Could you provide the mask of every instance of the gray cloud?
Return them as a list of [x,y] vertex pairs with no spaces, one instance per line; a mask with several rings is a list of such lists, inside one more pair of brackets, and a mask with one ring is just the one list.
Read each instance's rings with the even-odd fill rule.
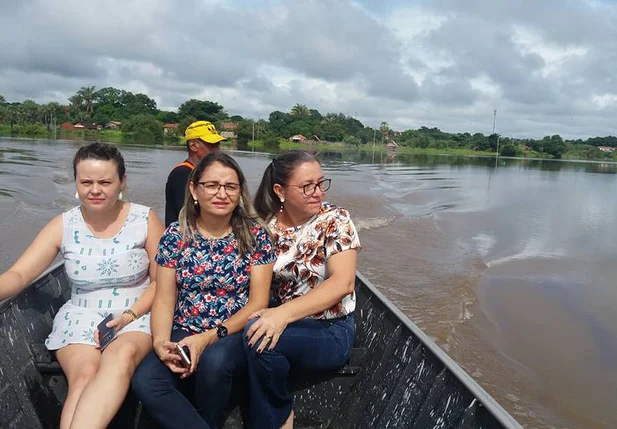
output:
[[[264,118],[272,110],[288,110],[297,102],[324,111],[342,111],[376,127],[383,119],[396,128],[435,126],[448,131],[490,132],[493,109],[498,108],[498,132],[519,137],[559,133],[568,137],[614,134],[617,88],[616,67],[617,5],[588,0],[559,0],[510,2],[506,0],[442,0],[435,2],[384,2],[376,6],[371,2],[266,0],[256,1],[187,0],[179,3],[168,0],[96,0],[80,6],[71,0],[24,0],[4,3],[0,23],[0,92],[9,100],[66,101],[81,85],[112,86],[150,94],[162,108],[175,108],[188,98],[197,97],[221,102],[229,113]],[[400,17],[410,17],[408,24]]]

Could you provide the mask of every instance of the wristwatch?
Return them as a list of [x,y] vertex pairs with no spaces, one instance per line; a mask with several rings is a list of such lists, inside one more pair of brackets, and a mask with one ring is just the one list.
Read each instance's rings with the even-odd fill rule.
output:
[[228,334],[228,329],[223,325],[221,324],[216,327],[216,334],[219,339],[221,339],[227,336]]

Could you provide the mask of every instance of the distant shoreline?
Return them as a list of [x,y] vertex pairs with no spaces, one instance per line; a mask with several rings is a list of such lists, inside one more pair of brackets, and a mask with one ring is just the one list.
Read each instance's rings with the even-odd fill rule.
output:
[[[548,161],[605,164],[616,165],[617,161],[593,159],[572,159],[566,158],[558,159],[546,157],[531,156],[527,157],[497,156],[496,152],[478,151],[467,149],[446,149],[401,147],[394,149],[387,148],[381,145],[373,146],[369,145],[331,144],[306,144],[281,141],[278,149],[266,148],[261,141],[250,142],[243,148],[231,142],[225,141],[221,145],[243,151],[250,151],[255,150],[260,152],[276,154],[286,150],[297,149],[302,149],[333,152],[368,152],[396,154],[409,154],[487,158],[510,160]],[[92,135],[84,136],[82,131],[78,135],[62,135],[55,139],[48,136],[29,137],[21,136],[0,135],[0,139],[5,139],[31,141],[35,140],[88,142],[99,141],[129,146],[147,147],[184,150],[184,142],[165,141],[161,144],[142,144],[123,140],[121,136],[114,138],[96,138]],[[106,137],[104,132],[101,137]]]

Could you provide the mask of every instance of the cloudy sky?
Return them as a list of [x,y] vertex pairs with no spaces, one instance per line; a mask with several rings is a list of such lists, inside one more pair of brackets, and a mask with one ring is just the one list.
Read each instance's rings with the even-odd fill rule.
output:
[[555,133],[570,138],[617,134],[617,2],[597,0],[420,0],[414,1],[276,0],[0,0],[0,92],[9,102],[31,98],[38,102],[58,101],[63,103],[82,86],[111,86],[151,95],[162,109],[175,109],[189,97],[218,101],[231,114],[263,119],[273,110],[289,111],[296,102],[324,112],[341,112],[359,118],[365,125],[378,126],[382,120],[399,130],[429,126],[452,132],[492,132],[493,110],[497,109],[497,132],[503,135],[536,138]]

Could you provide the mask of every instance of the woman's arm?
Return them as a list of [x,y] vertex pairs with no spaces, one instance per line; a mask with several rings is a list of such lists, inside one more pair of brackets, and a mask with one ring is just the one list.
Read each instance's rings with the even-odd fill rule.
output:
[[27,285],[41,274],[53,261],[59,252],[62,243],[63,227],[62,215],[59,215],[50,221],[40,232],[31,244],[15,263],[12,267],[0,276],[0,301],[15,295],[22,291]]
[[176,273],[176,269],[159,266],[157,268],[156,289],[152,306],[151,319],[151,328],[154,346],[156,347],[157,343],[163,343],[170,340],[173,322],[174,311],[176,306],[177,296]]
[[164,230],[163,224],[153,210],[149,210],[148,227],[146,242],[144,247],[148,255],[149,263],[149,277],[151,282],[149,286],[135,304],[130,309],[139,317],[151,310],[152,304],[154,299],[156,288],[157,265],[154,260],[157,250],[159,241]]
[[[273,262],[268,264],[252,265],[250,274],[249,295],[248,301],[246,305],[222,324],[228,329],[228,334],[232,334],[241,331],[246,324],[250,316],[260,309],[267,307],[269,298],[269,293],[273,270]],[[210,329],[200,334],[184,338],[180,343],[189,347],[191,357],[191,366],[188,373],[183,375],[183,377],[190,375],[195,371],[199,359],[204,349],[216,342],[218,338],[216,329]]]
[[187,375],[188,369],[182,366],[180,356],[176,353],[175,344],[170,341],[173,323],[173,319],[177,298],[176,269],[162,266],[158,266],[157,270],[156,285],[157,283],[151,315],[151,329],[153,340],[153,348],[159,359],[175,373]]
[[[149,272],[150,284],[140,297],[129,309],[139,318],[146,313],[151,310],[152,304],[154,299],[156,287],[156,279],[157,265],[154,260],[160,238],[164,229],[160,219],[151,209],[148,216],[148,226],[146,240],[144,247],[147,253],[149,261]],[[115,327],[116,330],[119,330],[134,320],[129,314],[123,313],[117,318],[107,324],[108,327]]]
[[[314,314],[319,313],[337,304],[346,296],[354,291],[357,260],[357,249],[350,249],[331,256],[327,263],[327,271],[331,274],[325,281],[304,295],[277,307],[259,311],[255,315],[261,318],[253,324],[247,333],[250,340],[248,345],[252,346],[263,336],[272,336],[268,347],[271,351],[275,346],[281,334],[288,324]],[[268,344],[264,341],[260,346],[260,353]]]
[[284,314],[287,324],[321,312],[330,308],[341,301],[344,297],[352,293],[355,287],[355,280],[357,261],[357,250],[351,249],[334,255],[330,257],[327,263],[327,271],[330,275],[325,281],[304,295],[287,302],[278,307],[277,310]]
[[224,324],[230,334],[243,330],[250,316],[257,311],[262,309],[267,308],[268,304],[274,264],[270,263],[271,264],[255,265],[251,266],[249,292],[249,296],[247,304],[226,321],[225,320]]

